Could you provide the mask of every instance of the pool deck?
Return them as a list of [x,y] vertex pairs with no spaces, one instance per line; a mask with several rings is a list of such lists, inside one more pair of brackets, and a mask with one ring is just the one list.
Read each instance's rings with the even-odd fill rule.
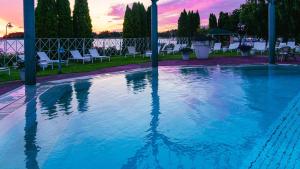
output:
[[[207,66],[222,65],[234,65],[257,64],[267,64],[268,62],[268,58],[264,56],[258,56],[254,57],[223,57],[213,58],[202,60],[188,60],[190,61],[177,60],[161,61],[159,62],[159,66],[173,66],[184,65],[188,66],[201,65]],[[38,83],[43,83],[51,81],[79,77],[90,76],[102,74],[135,69],[142,68],[146,68],[151,66],[151,63],[147,63],[145,64],[134,64],[116,67],[106,68],[99,70],[90,72],[74,73],[57,75],[53,75],[44,77],[38,77],[37,80]],[[10,82],[0,85],[0,96],[19,87],[20,87],[24,84],[20,81],[12,81],[14,82]],[[300,66],[300,57],[298,57],[296,61],[280,62],[280,64],[299,64]]]

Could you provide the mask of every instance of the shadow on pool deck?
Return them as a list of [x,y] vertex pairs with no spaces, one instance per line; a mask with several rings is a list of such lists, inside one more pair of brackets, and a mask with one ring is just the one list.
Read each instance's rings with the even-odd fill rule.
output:
[[[218,65],[232,65],[255,64],[267,64],[268,62],[268,58],[266,57],[256,56],[258,57],[231,57],[233,58],[223,57],[211,58],[203,60],[188,60],[190,61],[177,60],[161,61],[159,62],[159,66],[169,66],[188,65],[186,66],[199,65],[209,66]],[[44,77],[38,77],[37,80],[38,83],[42,83],[50,81],[71,78],[95,75],[106,73],[136,69],[141,68],[146,68],[151,66],[151,63],[148,63],[144,64],[134,64],[116,67],[106,68],[90,72],[74,73],[57,75],[53,75]],[[0,96],[23,85],[24,84],[20,81],[16,81],[12,82],[9,82],[5,84],[0,85]],[[300,57],[298,57],[296,61],[280,62],[280,64],[300,64]]]

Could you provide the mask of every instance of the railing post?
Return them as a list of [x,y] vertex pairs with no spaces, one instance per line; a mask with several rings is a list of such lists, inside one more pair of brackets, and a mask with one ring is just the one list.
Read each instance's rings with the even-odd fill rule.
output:
[[35,21],[34,4],[34,0],[23,0],[24,12],[24,43],[25,57],[25,84],[28,85],[35,85],[36,83],[36,67],[35,48]]
[[158,67],[158,22],[157,5],[157,1],[159,0],[152,0],[151,13],[151,39],[152,57],[151,56],[152,63],[152,67]]
[[83,56],[85,53],[85,38],[83,38]]
[[269,26],[268,30],[269,36],[269,63],[271,64],[275,64],[275,59],[276,51],[275,53],[276,37],[276,30],[275,25],[276,27],[275,4],[275,0],[269,0]]

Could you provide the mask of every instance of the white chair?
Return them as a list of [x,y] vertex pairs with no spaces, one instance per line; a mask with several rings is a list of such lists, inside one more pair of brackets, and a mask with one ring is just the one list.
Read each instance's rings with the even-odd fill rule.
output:
[[233,51],[237,51],[239,46],[239,43],[231,43],[229,46],[228,50],[232,52]]
[[221,45],[222,47],[221,43],[215,43],[213,49],[212,50],[213,52],[220,51],[222,50]]
[[91,62],[91,61],[93,62],[92,56],[89,54],[85,54],[82,56],[78,50],[72,50],[74,51],[70,51],[72,58],[69,58],[69,59],[78,61],[82,61],[83,64],[85,64],[85,62]]
[[294,42],[288,42],[287,45],[288,46],[292,49],[295,49],[296,47],[296,43]]
[[[54,69],[54,64],[56,64],[54,63],[59,64],[59,60],[51,60],[45,52],[37,52],[38,57],[39,55],[40,61],[41,62],[47,62],[50,66],[51,64],[52,69]],[[63,63],[67,65],[68,63],[69,62],[65,60],[61,60],[61,63]]]
[[[143,57],[147,57],[151,58],[152,54],[152,51],[151,50],[147,50],[143,56]],[[160,52],[161,46],[159,44],[158,49],[158,55]]]
[[[38,64],[43,70],[43,71],[47,68],[49,63],[47,61],[41,60],[40,60]],[[19,57],[17,59],[23,62],[25,62],[25,55],[20,55],[16,56]]]
[[103,58],[104,59],[108,59],[110,61],[111,60],[110,56],[107,56],[103,55],[103,56],[98,53],[97,49],[89,49],[89,52],[93,60],[94,59],[100,59],[102,63]]
[[126,56],[124,57],[131,56],[135,57],[137,55],[142,54],[139,52],[137,52],[135,47],[133,46],[128,46],[127,49],[128,49],[128,53],[124,55]]
[[287,46],[287,43],[285,43],[281,42],[277,48],[278,49],[280,49]]
[[167,49],[167,54],[172,54],[170,53],[174,54],[180,51],[181,47],[181,44],[176,44],[175,43],[174,48],[170,49]]
[[0,67],[0,72],[8,72],[9,77],[11,75],[10,68],[8,67]]
[[25,62],[25,55],[20,55],[16,56],[19,57],[17,59],[22,61]]
[[264,51],[265,53],[266,49],[266,43],[264,42],[255,42],[253,48],[254,51],[259,52],[260,52],[262,55]]

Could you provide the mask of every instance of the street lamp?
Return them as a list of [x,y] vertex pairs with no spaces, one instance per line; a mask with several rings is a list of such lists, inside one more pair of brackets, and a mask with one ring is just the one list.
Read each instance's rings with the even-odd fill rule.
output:
[[158,67],[158,22],[157,5],[157,1],[159,0],[150,0],[152,1],[151,10],[151,44],[152,54],[151,58],[152,62],[152,67]]
[[14,26],[10,23],[11,22],[7,23],[6,28],[6,32],[5,36],[7,37],[8,33],[8,28],[12,28]]

